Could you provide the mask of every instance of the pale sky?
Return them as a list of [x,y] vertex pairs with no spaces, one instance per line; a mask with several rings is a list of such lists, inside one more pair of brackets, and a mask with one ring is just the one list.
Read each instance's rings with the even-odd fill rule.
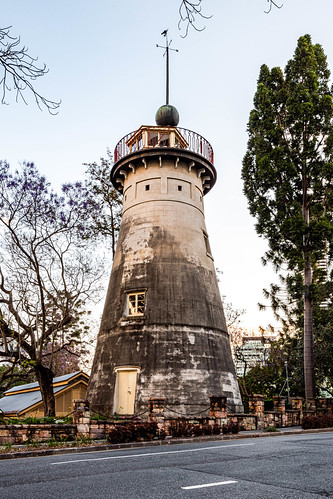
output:
[[269,309],[264,313],[258,311],[257,303],[263,300],[262,289],[277,279],[272,270],[263,267],[260,260],[265,250],[265,243],[255,232],[253,218],[249,215],[240,177],[242,159],[246,151],[247,137],[246,129],[261,64],[284,67],[293,54],[299,37],[309,32],[313,42],[322,44],[333,71],[333,0],[284,0],[281,10],[273,8],[270,14],[265,14],[268,4],[265,0],[204,0],[203,12],[214,17],[205,21],[198,20],[198,27],[207,26],[201,33],[191,30],[184,40],[177,26],[180,0],[57,0],[16,0],[1,3],[1,27],[12,25],[12,35],[19,35],[32,56],[36,56],[50,68],[49,74],[35,84],[37,90],[51,100],[62,99],[62,104],[56,117],[39,110],[28,95],[29,105],[15,102],[15,94],[9,94],[7,100],[10,105],[1,107],[0,138],[0,158],[8,160],[13,167],[24,161],[32,161],[57,189],[62,183],[82,179],[85,168],[82,163],[97,161],[125,135],[143,124],[153,124],[156,111],[165,101],[165,77],[163,51],[155,46],[164,42],[161,32],[168,27],[173,47],[179,49],[179,53],[171,53],[170,103],[177,107],[180,114],[179,126],[193,130],[205,137],[213,146],[218,179],[213,189],[205,198],[206,221],[216,266],[224,272],[221,278],[221,294],[236,308],[246,309],[242,326],[251,329],[276,324]]

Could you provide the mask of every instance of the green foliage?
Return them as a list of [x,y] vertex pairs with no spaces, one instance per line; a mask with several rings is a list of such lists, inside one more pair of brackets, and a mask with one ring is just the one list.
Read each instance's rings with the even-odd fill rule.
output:
[[262,431],[271,433],[273,432],[277,432],[281,431],[279,430],[274,426],[269,426],[267,427]]
[[[314,307],[314,322],[313,326],[314,338],[314,367],[317,387],[320,389],[324,396],[333,396],[333,309],[330,307]],[[281,336],[277,343],[280,349],[283,354],[283,358],[288,362],[290,391],[291,395],[304,397],[304,375],[303,371],[304,351],[303,331],[299,327],[290,331],[286,330]],[[274,361],[273,356],[270,356],[270,361]]]
[[100,164],[96,163],[85,164],[87,167],[86,173],[87,175],[86,186],[99,209],[92,212],[92,222],[90,230],[90,237],[102,238],[111,243],[112,254],[114,255],[116,246],[116,241],[120,226],[122,201],[120,193],[113,187],[110,179],[110,175],[113,164],[113,158],[108,150],[108,157],[100,159]]
[[54,437],[46,441],[46,443],[47,447],[52,448],[58,447],[60,446],[58,441],[57,441]]
[[239,378],[239,384],[242,397],[245,398],[253,394],[261,394],[265,396],[266,400],[271,399],[274,395],[278,395],[284,386],[286,379],[285,363],[288,358],[287,353],[283,345],[276,341],[277,342],[271,342],[267,358],[264,365],[260,363],[248,370],[244,377]]
[[50,417],[37,418],[37,417],[15,418],[5,418],[5,424],[9,424],[8,425],[12,424],[19,425],[34,424],[38,425],[47,424],[72,424],[73,419],[71,418],[73,417],[63,417],[60,419],[55,417],[49,416]]
[[[248,149],[243,162],[242,176],[244,183],[244,192],[247,197],[250,211],[257,219],[256,231],[267,239],[269,246],[264,261],[272,261],[278,271],[284,263],[293,278],[295,272],[302,272],[304,267],[304,245],[310,248],[313,264],[323,257],[323,252],[329,253],[333,235],[332,213],[333,207],[333,108],[332,93],[328,81],[330,73],[327,67],[326,59],[321,45],[312,45],[310,35],[305,35],[299,39],[294,58],[288,62],[284,72],[279,68],[274,68],[270,71],[266,64],[261,67],[257,91],[254,98],[254,108],[251,112],[248,127],[249,136]],[[303,217],[304,203],[311,208],[309,224]],[[292,294],[298,298],[302,288]]]
[[307,396],[314,397],[313,356],[313,326],[312,319],[317,313],[321,303],[333,304],[332,276],[320,264],[325,258],[327,266],[333,258],[333,92],[329,85],[330,73],[322,47],[318,44],[313,45],[309,34],[299,38],[293,59],[288,62],[284,71],[279,68],[269,69],[265,64],[261,67],[256,94],[248,125],[249,138],[247,151],[243,161],[242,178],[250,212],[256,219],[256,232],[267,240],[269,248],[263,259],[263,263],[271,262],[279,275],[280,283],[271,285],[270,290],[265,290],[265,295],[270,301],[276,316],[284,321],[286,329],[291,325],[300,328],[304,310],[304,367]]
[[[250,369],[245,376],[245,382],[248,395],[249,394],[262,394],[267,398],[271,398],[272,396],[277,395],[282,388],[284,383],[285,379],[279,368],[278,370],[274,364],[270,364],[266,366],[262,366],[258,365]],[[241,391],[246,395],[242,389],[242,383],[241,386]]]
[[41,443],[40,441],[37,441],[33,439],[28,439],[28,440],[25,444],[27,448],[40,448],[42,444]]
[[35,382],[36,378],[34,374],[28,366],[24,366],[16,365],[12,363],[0,366],[0,396],[6,391],[13,387],[28,383]]
[[50,439],[46,441],[47,448],[48,447],[62,447],[67,445],[69,439],[67,435],[58,435],[54,436]]
[[80,435],[76,437],[76,442],[75,440],[76,445],[87,445],[92,443],[94,441],[88,436]]

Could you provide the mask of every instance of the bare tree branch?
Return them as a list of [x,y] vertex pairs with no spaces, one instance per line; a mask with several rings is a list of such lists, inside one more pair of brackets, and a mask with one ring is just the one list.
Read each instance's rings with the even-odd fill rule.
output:
[[[87,308],[99,294],[104,268],[104,262],[96,250],[95,244],[91,245],[89,237],[92,220],[92,212],[95,202],[88,188],[80,183],[65,185],[61,197],[54,193],[43,176],[39,174],[33,164],[25,164],[21,171],[11,172],[8,164],[0,161],[0,351],[0,355],[11,361],[32,367],[40,384],[46,415],[54,411],[54,401],[52,385],[54,357],[60,357],[60,350],[65,350],[71,342],[80,343],[80,335],[87,332],[87,326],[82,320],[87,314]],[[50,363],[45,363],[46,348],[50,358]]]
[[[183,25],[185,24],[185,34],[180,36],[184,39],[187,35],[190,27],[194,28],[197,31],[204,31],[205,27],[200,28],[196,25],[197,19],[210,19],[213,15],[204,15],[202,12],[202,0],[182,0],[179,9],[179,13],[180,19],[178,23],[178,29],[182,30]],[[270,13],[273,6],[280,9],[284,4],[278,5],[276,1],[272,0],[266,0],[269,4],[269,10],[263,12]]]
[[269,10],[267,11],[263,11],[268,14],[269,13],[271,12],[272,6],[274,6],[279,9],[282,8],[283,4],[282,4],[279,6],[275,1],[271,0],[267,0],[267,1],[269,4]]
[[34,81],[48,73],[48,69],[44,63],[41,67],[36,65],[37,59],[29,55],[28,48],[24,46],[20,46],[21,42],[20,37],[11,37],[10,32],[11,25],[8,27],[0,28],[0,65],[2,69],[2,75],[0,75],[0,85],[2,88],[2,93],[1,104],[7,104],[6,99],[7,92],[14,90],[16,93],[16,102],[21,98],[26,105],[27,103],[24,94],[24,90],[30,90],[40,110],[44,105],[51,114],[56,114],[61,103],[47,99],[38,92],[33,85]]
[[182,0],[179,9],[179,13],[180,19],[178,25],[178,29],[181,30],[182,28],[182,24],[185,23],[185,35],[181,37],[184,38],[187,36],[189,28],[191,27],[198,31],[202,31],[205,29],[205,25],[203,28],[199,28],[195,25],[197,18],[209,19],[213,16],[207,16],[202,13],[201,8],[202,0],[191,0],[193,1],[186,0]]

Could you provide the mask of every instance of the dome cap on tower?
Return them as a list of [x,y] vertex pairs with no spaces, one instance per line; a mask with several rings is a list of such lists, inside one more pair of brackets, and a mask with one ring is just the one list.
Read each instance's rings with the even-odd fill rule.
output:
[[162,105],[157,111],[155,117],[156,124],[159,126],[177,126],[179,122],[179,115],[178,111],[174,106],[167,104],[166,105]]

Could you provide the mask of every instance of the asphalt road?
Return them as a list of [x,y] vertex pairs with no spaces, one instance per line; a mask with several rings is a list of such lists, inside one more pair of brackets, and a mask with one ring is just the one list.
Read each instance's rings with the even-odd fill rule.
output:
[[322,497],[333,497],[333,432],[315,434],[282,436],[191,444],[124,450],[97,452],[0,461],[0,499],[78,498],[83,499],[122,498],[126,499],[227,498],[260,499],[295,498],[306,499]]

